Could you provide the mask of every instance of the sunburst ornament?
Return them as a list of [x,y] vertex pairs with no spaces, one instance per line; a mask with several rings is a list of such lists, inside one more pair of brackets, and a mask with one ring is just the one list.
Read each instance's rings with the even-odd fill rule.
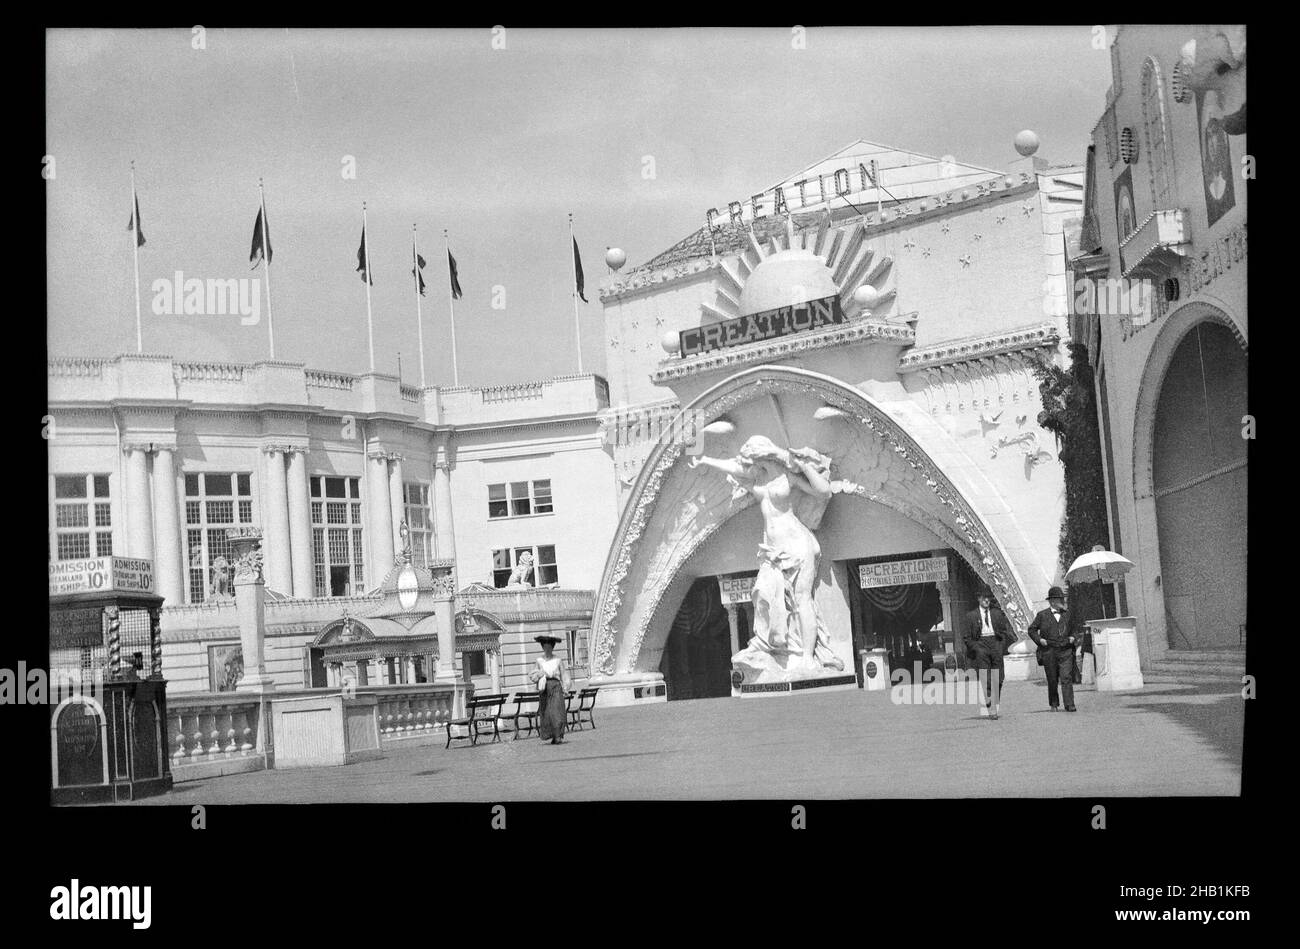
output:
[[886,254],[878,257],[874,248],[865,246],[868,230],[861,222],[831,234],[829,218],[823,218],[814,235],[796,236],[793,221],[787,217],[784,235],[772,235],[764,246],[751,231],[747,247],[719,266],[722,277],[713,302],[701,303],[701,323],[727,320],[788,306],[798,305],[837,295],[847,318],[852,319],[865,313],[867,308],[856,295],[859,288],[870,287],[875,294],[869,313],[873,318],[883,316],[895,300],[896,288],[889,286],[894,259]]

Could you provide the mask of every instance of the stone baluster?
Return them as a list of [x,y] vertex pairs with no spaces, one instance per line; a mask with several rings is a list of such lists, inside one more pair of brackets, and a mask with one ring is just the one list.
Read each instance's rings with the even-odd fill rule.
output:
[[191,734],[192,743],[190,753],[191,759],[196,759],[204,754],[205,750],[203,740],[204,737],[202,729],[202,715],[205,710],[201,707],[195,706],[191,712],[194,718],[193,726],[194,730]]
[[246,755],[252,753],[255,749],[253,729],[251,722],[252,715],[247,707],[238,709],[238,729],[241,737],[240,752]]
[[212,720],[209,735],[210,742],[207,750],[209,759],[220,755],[222,748],[220,741],[221,733],[219,726],[219,722],[222,710],[220,706],[214,706],[210,710]]
[[238,744],[236,740],[235,713],[231,707],[227,706],[223,711],[222,724],[227,726],[225,732],[227,739],[227,743],[223,751],[226,758],[234,757],[238,750]]
[[175,721],[173,730],[175,737],[176,749],[172,755],[173,765],[183,763],[187,756],[186,745],[186,735],[184,729],[184,716],[182,711],[176,710],[172,713]]

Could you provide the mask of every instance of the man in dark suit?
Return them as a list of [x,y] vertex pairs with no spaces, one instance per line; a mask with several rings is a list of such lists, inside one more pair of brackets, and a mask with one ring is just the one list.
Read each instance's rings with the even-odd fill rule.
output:
[[993,604],[991,592],[985,587],[978,591],[978,607],[966,613],[963,638],[967,657],[983,683],[989,717],[995,720],[999,718],[1000,690],[1005,677],[1004,653],[1017,639],[1005,614]]
[[1028,627],[1028,633],[1038,647],[1036,654],[1039,664],[1043,666],[1047,680],[1049,704],[1052,711],[1057,711],[1059,702],[1058,691],[1063,694],[1066,712],[1076,712],[1073,690],[1076,638],[1071,634],[1070,617],[1065,608],[1065,598],[1062,589],[1053,585],[1046,596],[1049,606],[1038,613]]

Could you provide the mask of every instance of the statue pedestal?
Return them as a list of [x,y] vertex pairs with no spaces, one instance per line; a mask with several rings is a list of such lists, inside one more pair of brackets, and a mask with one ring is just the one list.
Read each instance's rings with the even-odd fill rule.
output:
[[819,691],[858,690],[857,678],[855,674],[836,673],[828,676],[779,682],[742,683],[739,688],[740,697],[745,698],[766,697]]
[[599,700],[601,707],[608,707],[667,702],[666,686],[662,672],[632,672],[609,675],[593,675],[589,677],[586,684],[591,687],[600,687]]
[[1092,630],[1094,652],[1096,657],[1096,689],[1100,692],[1141,690],[1144,686],[1136,635],[1136,619],[1132,617],[1118,617],[1114,618],[1089,620],[1087,624]]

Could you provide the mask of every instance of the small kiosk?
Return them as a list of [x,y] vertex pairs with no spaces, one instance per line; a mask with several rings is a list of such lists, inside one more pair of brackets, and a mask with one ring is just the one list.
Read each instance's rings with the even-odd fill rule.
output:
[[167,750],[165,681],[162,676],[161,621],[163,598],[154,593],[152,561],[112,557],[50,563],[50,695],[51,802],[56,804],[127,800],[168,791],[173,786]]

